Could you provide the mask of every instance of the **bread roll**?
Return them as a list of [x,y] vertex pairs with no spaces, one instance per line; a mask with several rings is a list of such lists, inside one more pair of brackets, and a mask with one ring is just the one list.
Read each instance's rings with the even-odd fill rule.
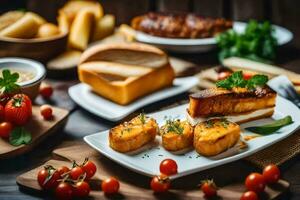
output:
[[59,34],[60,33],[59,28],[55,25],[51,23],[46,23],[42,25],[41,25],[38,30],[37,35],[36,37],[41,38],[46,38],[55,36]]
[[33,16],[31,13],[26,13],[24,16],[14,23],[4,29],[0,32],[0,36],[4,37],[21,38],[33,38],[36,34],[39,27],[39,23],[37,21]]
[[85,50],[88,44],[94,20],[94,18],[93,14],[90,10],[86,9],[83,9],[79,11],[79,12],[76,16],[70,30],[69,41],[69,46],[72,48],[78,49],[79,50]]
[[68,20],[67,15],[64,13],[66,12],[60,11],[58,16],[57,19],[59,29],[61,33],[68,33],[70,28],[70,24]]
[[0,16],[0,31],[12,24],[14,23],[22,17],[24,16],[25,12],[19,11],[10,11],[5,13]]
[[103,15],[103,9],[100,3],[91,1],[68,1],[60,11],[63,11],[66,15],[69,21],[69,23],[72,23],[79,11],[83,9],[87,9],[91,11],[93,14],[96,20],[100,19]]
[[114,32],[115,23],[115,19],[114,15],[105,15],[105,16],[99,19],[95,24],[95,26],[93,34],[93,41],[100,40],[106,37]]
[[92,61],[109,61],[123,64],[132,65],[138,65],[146,67],[157,68],[165,65],[169,63],[167,55],[161,50],[153,46],[139,43],[119,43],[117,44],[108,44],[96,45],[91,47],[84,52],[81,57],[80,62],[81,63]]
[[44,18],[37,14],[32,12],[26,12],[26,15],[30,15],[38,24],[39,25],[43,25],[44,24],[48,22],[44,19]]

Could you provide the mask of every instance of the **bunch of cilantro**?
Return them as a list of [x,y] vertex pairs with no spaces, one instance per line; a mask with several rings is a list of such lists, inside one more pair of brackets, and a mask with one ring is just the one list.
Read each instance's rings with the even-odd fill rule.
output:
[[245,32],[240,34],[231,29],[221,34],[219,34],[216,38],[218,46],[221,49],[218,56],[221,63],[224,58],[235,56],[238,57],[246,58],[257,61],[262,62],[269,63],[276,58],[276,51],[277,41],[274,35],[274,30],[271,25],[268,21],[262,23],[258,23],[258,22],[254,20],[250,20],[246,27]]

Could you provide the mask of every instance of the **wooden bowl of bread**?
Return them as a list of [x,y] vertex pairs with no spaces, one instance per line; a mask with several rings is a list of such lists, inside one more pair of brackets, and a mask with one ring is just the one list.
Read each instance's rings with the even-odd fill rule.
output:
[[64,51],[66,49],[68,32],[59,29],[57,25],[50,23],[40,16],[32,12],[11,11],[6,13],[5,13],[0,16],[0,57],[24,57],[33,59],[41,61],[45,61],[50,59]]

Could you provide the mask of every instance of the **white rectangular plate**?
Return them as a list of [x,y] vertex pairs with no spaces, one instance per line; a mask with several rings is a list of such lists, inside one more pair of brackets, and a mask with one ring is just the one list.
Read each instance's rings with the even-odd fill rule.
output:
[[[243,158],[248,156],[277,142],[292,134],[300,125],[300,110],[291,102],[279,96],[278,96],[274,115],[271,117],[274,119],[278,119],[289,115],[293,118],[294,123],[283,128],[273,134],[256,138],[247,142],[248,148],[240,152],[229,157],[221,158],[204,157],[199,155],[196,151],[193,150],[183,155],[175,155],[165,150],[161,145],[144,150],[144,151],[134,155],[123,154],[115,151],[109,147],[108,136],[109,130],[84,137],[84,140],[95,149],[107,157],[124,166],[136,172],[149,176],[151,176],[159,174],[159,164],[163,159],[170,158],[176,161],[178,165],[178,174],[171,178],[176,178],[197,172],[217,166]],[[187,104],[148,115],[156,119],[160,126],[164,124],[164,120],[165,116],[176,118],[184,119],[187,106]],[[241,125],[242,129],[242,134],[248,134],[250,133],[243,129],[246,127],[263,124],[271,120],[271,118],[267,119],[258,120],[247,123]]]
[[173,86],[168,88],[163,89],[143,97],[139,99],[128,105],[124,106],[117,104],[94,93],[88,85],[82,83],[76,85],[69,88],[69,94],[72,99],[79,105],[88,111],[98,116],[106,119],[112,121],[118,121],[122,119],[136,110],[149,104],[171,97],[189,90],[193,87],[198,83],[198,78],[192,76],[190,77],[180,78],[176,78],[173,83]]

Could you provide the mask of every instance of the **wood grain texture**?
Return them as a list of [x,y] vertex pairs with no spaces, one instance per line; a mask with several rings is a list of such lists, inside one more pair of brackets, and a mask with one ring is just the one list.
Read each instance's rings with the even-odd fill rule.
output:
[[32,135],[32,139],[31,143],[27,145],[13,146],[3,139],[0,139],[0,159],[9,158],[22,154],[23,154],[31,150],[37,145],[44,139],[52,133],[53,133],[63,126],[66,122],[67,117],[69,112],[67,110],[55,107],[51,108],[53,109],[53,119],[48,121],[44,120],[42,116],[40,114],[40,107],[38,106],[33,106],[33,114],[32,118],[25,127]]
[[[97,166],[97,171],[91,183],[93,189],[95,185],[99,185],[102,180],[111,176],[117,177],[121,182],[120,193],[117,195],[129,199],[152,199],[157,197],[149,188],[150,178],[137,174],[117,164],[101,155],[90,147],[83,143],[76,143],[76,145],[58,149],[53,152],[54,156],[59,160],[51,160],[44,164],[50,164],[56,167],[63,166],[61,165],[71,166],[72,161],[76,159],[79,163],[83,161],[85,157],[89,157]],[[210,176],[213,170],[207,170],[204,172],[181,178],[172,182],[172,190],[164,195],[158,195],[158,197],[162,197],[165,199],[171,199],[176,197],[176,199],[205,199],[197,187],[199,181],[203,179],[203,174]],[[238,199],[244,191],[244,186],[243,182],[236,181],[233,183],[227,180],[227,185],[219,187],[218,194],[220,198],[227,199]],[[42,168],[41,166],[23,174],[17,178],[17,184],[37,190],[41,190],[41,189],[36,180],[36,173]],[[261,199],[275,199],[288,189],[289,185],[286,181],[281,180],[276,186],[266,188],[265,193],[261,195]],[[105,194],[97,189],[90,194],[93,198],[103,198]],[[234,173],[234,170],[225,167],[231,165],[226,165],[224,166],[213,169],[225,172],[230,169],[231,173]],[[223,182],[226,182],[226,177],[222,176]],[[227,175],[231,178],[236,176],[231,174]],[[240,170],[242,173],[246,171]],[[217,178],[214,174],[214,178]]]
[[247,21],[250,19],[256,19],[260,20],[264,19],[265,15],[264,8],[264,1],[262,0],[232,0],[231,3],[232,18],[235,20],[240,21]]

